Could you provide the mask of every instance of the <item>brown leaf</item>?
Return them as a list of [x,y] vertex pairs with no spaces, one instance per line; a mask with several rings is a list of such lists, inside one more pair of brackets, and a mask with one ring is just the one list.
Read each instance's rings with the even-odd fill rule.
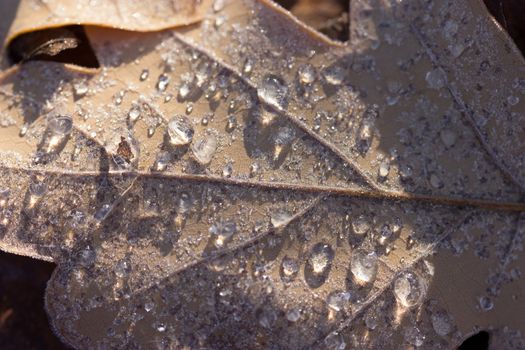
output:
[[[523,233],[524,143],[522,86],[524,62],[508,37],[500,31],[477,1],[389,3],[377,0],[351,2],[351,45],[340,44],[309,28],[269,1],[215,1],[199,24],[146,34],[87,26],[86,33],[102,67],[95,71],[51,62],[30,62],[6,72],[0,82],[0,107],[4,111],[0,133],[2,222],[0,248],[58,262],[59,266],[47,289],[47,307],[57,332],[76,348],[141,347],[284,348],[331,347],[399,348],[408,344],[433,348],[453,348],[478,326],[494,328],[495,340],[522,328],[519,301],[507,295],[522,283],[518,273],[524,259],[519,255]],[[121,27],[113,22],[109,11],[106,26]],[[77,23],[94,23],[88,19],[77,18]],[[523,340],[513,335],[514,345]]]

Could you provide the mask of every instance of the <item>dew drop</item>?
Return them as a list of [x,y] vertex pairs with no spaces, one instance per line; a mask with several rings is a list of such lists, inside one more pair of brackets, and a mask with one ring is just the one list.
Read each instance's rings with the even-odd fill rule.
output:
[[352,255],[351,262],[351,272],[358,282],[364,283],[368,283],[375,280],[377,274],[378,268],[378,258],[375,252],[367,252],[361,249],[357,249]]
[[143,69],[140,75],[139,80],[141,81],[145,81],[149,76],[149,70],[147,69]]
[[157,154],[156,158],[154,168],[157,171],[162,171],[166,170],[168,166],[171,161],[171,155],[169,152],[165,151],[161,151]]
[[429,183],[430,181],[431,186],[437,189],[439,189],[443,187],[444,185],[443,181],[434,173],[433,172],[430,176]]
[[191,143],[193,138],[194,132],[193,126],[189,119],[181,115],[177,115],[169,121],[167,129],[169,140],[172,145],[179,146],[187,145]]
[[316,79],[317,74],[315,68],[310,64],[305,64],[301,66],[300,66],[298,70],[298,78],[300,83],[304,85],[309,85],[313,83]]
[[101,221],[105,220],[111,211],[112,210],[112,206],[109,204],[103,204],[100,209],[95,213],[94,217],[97,221],[101,222]]
[[363,213],[356,218],[352,221],[352,228],[354,233],[359,235],[363,235],[367,233],[368,232],[370,228],[370,224],[367,218]]
[[287,107],[288,101],[288,88],[286,84],[283,79],[275,75],[269,75],[265,76],[262,81],[261,86],[258,90],[258,97],[262,100],[279,110],[283,110]]
[[233,164],[230,162],[228,162],[224,167],[222,171],[222,175],[227,178],[231,177],[233,170]]
[[333,65],[333,66],[326,68],[322,73],[324,78],[326,82],[332,85],[341,85],[343,82],[345,78],[345,72],[343,68],[338,65]]
[[157,84],[157,89],[160,91],[165,91],[167,88],[170,80],[168,75],[164,73],[159,76]]
[[247,76],[251,74],[253,70],[254,63],[253,59],[247,58],[244,63],[243,70],[244,75],[248,75]]
[[441,140],[446,147],[449,148],[453,146],[456,142],[456,133],[453,131],[449,129],[444,129],[440,132],[440,136]]
[[255,162],[250,165],[250,177],[254,177],[259,173],[260,167],[258,163]]
[[153,302],[149,301],[144,304],[144,310],[147,312],[149,312],[153,310],[155,305]]
[[344,308],[346,304],[350,301],[351,295],[349,292],[336,291],[329,294],[326,301],[328,306],[329,307],[333,310],[338,312]]
[[27,133],[29,126],[29,124],[28,123],[24,123],[21,128],[19,132],[19,136],[22,137],[24,137]]
[[0,208],[4,208],[6,206],[9,199],[10,194],[10,190],[8,189],[0,189]]
[[237,229],[236,227],[236,223],[230,220],[223,221],[219,221],[214,224],[209,228],[209,232],[212,236],[214,240],[214,245],[219,248],[224,246],[227,241],[235,234]]
[[48,119],[47,124],[49,130],[52,134],[57,136],[64,137],[70,134],[72,130],[73,125],[73,121],[71,117],[63,115],[65,116],[55,116]]
[[296,322],[300,319],[301,315],[301,314],[300,310],[296,308],[291,308],[293,309],[288,310],[286,314],[286,317],[288,321],[292,322]]
[[446,77],[444,71],[440,68],[436,68],[432,70],[427,72],[425,76],[425,79],[429,87],[435,89],[439,89],[445,86],[446,82]]
[[74,89],[75,95],[80,96],[78,97],[83,96],[88,93],[89,89],[87,84],[83,81],[74,84]]
[[394,294],[399,304],[404,307],[409,308],[417,305],[421,303],[426,292],[426,283],[423,278],[414,272],[409,271],[405,271],[399,275],[396,279],[394,283]]
[[311,268],[313,273],[317,275],[321,275],[325,273],[328,269],[333,259],[334,253],[330,246],[327,244],[320,243],[314,246],[309,257],[308,262]]
[[479,304],[482,311],[488,311],[492,310],[494,305],[490,297],[484,296],[479,298]]
[[286,256],[282,259],[281,266],[281,277],[284,282],[289,282],[294,279],[296,275],[297,275],[299,270],[299,266],[298,262],[294,259],[293,259]]
[[223,10],[225,6],[225,0],[215,0],[213,3],[213,10],[214,12],[218,12]]
[[129,121],[133,123],[137,121],[141,114],[141,110],[137,107],[132,107],[128,113]]
[[206,137],[197,141],[193,143],[191,148],[194,156],[197,161],[202,165],[206,165],[210,163],[217,149],[217,139],[215,135],[210,132]]
[[385,178],[388,176],[390,169],[390,163],[388,159],[385,159],[380,163],[378,171],[378,174],[380,178]]
[[347,345],[344,340],[342,336],[338,333],[336,332],[331,332],[324,340],[324,345],[326,349],[327,350],[345,350]]
[[231,132],[235,129],[237,125],[237,121],[234,115],[229,115],[227,119],[226,130],[227,132]]
[[446,336],[452,332],[452,323],[450,317],[447,312],[442,310],[438,310],[440,311],[433,312],[430,317],[433,329],[438,335],[442,336]]
[[406,342],[417,347],[419,347],[423,345],[425,340],[425,335],[416,327],[411,327],[406,330],[404,334],[404,338]]
[[270,220],[273,228],[281,228],[287,225],[291,221],[293,217],[289,212],[281,210],[274,212],[273,214],[272,212],[271,218]]
[[514,106],[518,104],[520,100],[519,97],[512,95],[511,95],[507,97],[507,101],[510,106]]

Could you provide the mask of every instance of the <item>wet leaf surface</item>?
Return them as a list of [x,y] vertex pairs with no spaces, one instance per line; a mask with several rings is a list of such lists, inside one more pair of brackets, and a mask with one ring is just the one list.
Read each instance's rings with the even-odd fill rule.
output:
[[[523,345],[520,295],[525,202],[523,57],[478,1],[350,2],[350,45],[329,40],[269,1],[218,1],[198,4],[198,16],[186,27],[188,0],[180,16],[152,17],[157,5],[133,7],[133,2],[107,2],[105,22],[89,11],[60,16],[65,10],[52,0],[43,8],[30,1],[21,3],[19,14],[36,5],[42,18],[51,15],[56,24],[82,23],[101,68],[93,70],[55,62],[28,62],[4,72],[0,82],[0,246],[3,250],[53,261],[58,264],[46,292],[46,306],[56,332],[76,348],[340,348],[454,347],[479,328],[491,330],[493,348],[519,348]],[[16,17],[8,40],[45,25]]]

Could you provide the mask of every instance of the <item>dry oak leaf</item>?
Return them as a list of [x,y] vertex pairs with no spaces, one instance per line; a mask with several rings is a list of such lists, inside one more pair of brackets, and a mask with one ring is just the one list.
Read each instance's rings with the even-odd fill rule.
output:
[[[1,126],[0,131],[0,249],[54,261],[58,264],[45,296],[52,325],[65,342],[77,348],[425,348],[448,349],[479,328],[492,330],[492,348],[523,348],[521,254],[524,226],[524,62],[514,45],[488,15],[480,1],[351,1],[351,43],[336,43],[305,26],[269,0],[215,0],[196,24],[147,33],[89,26],[85,30],[101,66],[93,70],[52,62],[28,62],[5,72],[0,81]],[[94,20],[78,12],[75,22],[144,31],[159,28],[115,24],[112,9]],[[12,37],[40,26],[25,27],[15,21]],[[56,13],[58,1],[47,1],[51,13]],[[157,22],[146,10],[143,23]]]

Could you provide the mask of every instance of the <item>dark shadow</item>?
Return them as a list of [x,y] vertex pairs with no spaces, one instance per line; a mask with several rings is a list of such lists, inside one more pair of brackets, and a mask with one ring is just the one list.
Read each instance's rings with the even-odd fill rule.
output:
[[0,252],[0,348],[6,350],[30,349],[39,350],[61,350],[69,349],[54,334],[50,328],[47,316],[44,310],[44,301],[43,297],[47,282],[56,266],[50,263],[16,255]]
[[490,341],[490,334],[486,331],[481,331],[464,340],[464,341],[458,348],[458,350],[488,350]]
[[78,25],[52,28],[25,33],[14,38],[10,43],[8,49],[9,57],[13,64],[23,62],[36,60],[43,61],[50,61],[73,64],[89,68],[96,68],[100,67],[99,63],[86,35],[83,27]]

